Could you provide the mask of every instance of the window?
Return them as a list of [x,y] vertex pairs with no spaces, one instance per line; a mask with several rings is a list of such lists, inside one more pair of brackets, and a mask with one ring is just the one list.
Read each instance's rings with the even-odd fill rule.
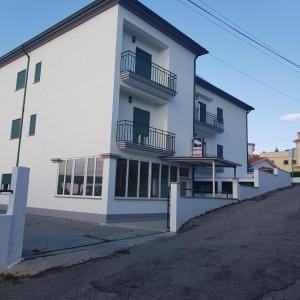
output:
[[200,121],[206,123],[207,110],[206,105],[205,103],[199,102],[200,108]]
[[227,182],[223,181],[222,184],[222,193],[228,194],[232,194],[233,192],[233,186],[232,182]]
[[217,122],[222,123],[223,123],[223,110],[221,108],[217,108]]
[[26,69],[21,71],[17,74],[16,90],[19,90],[24,88],[25,87],[26,75]]
[[29,132],[29,136],[33,136],[35,135],[36,123],[36,119],[37,115],[35,114],[33,115],[31,115],[30,120]]
[[221,145],[217,145],[217,158],[223,159],[223,146]]
[[[213,191],[213,183],[210,181],[195,181],[193,184],[194,193],[212,193]],[[215,181],[215,192],[219,191],[218,190],[218,183],[219,182]]]
[[9,190],[11,187],[11,182],[12,174],[2,174],[1,186],[0,189],[5,190]]
[[83,195],[84,187],[84,183],[85,165],[85,159],[78,159],[76,160],[75,161],[74,175],[73,182],[73,188],[72,195]]
[[189,177],[189,168],[180,168],[180,177]]
[[169,195],[169,166],[167,165],[162,165],[161,168],[161,197],[163,198],[167,198]]
[[159,181],[160,165],[155,163],[152,163],[151,181],[151,197],[154,198],[158,198],[159,196]]
[[97,158],[96,159],[96,166],[95,177],[95,181],[94,196],[101,196],[102,194],[102,187],[103,169],[103,159],[99,157]]
[[89,196],[93,196],[98,197],[102,195],[102,186],[103,166],[103,162],[102,158],[98,157],[96,158],[87,158],[64,160],[60,162],[59,167],[58,174],[57,195]]
[[138,174],[138,166],[139,162],[135,160],[129,160],[129,164],[128,183],[128,197],[137,197],[137,192]]
[[35,69],[34,83],[40,82],[41,75],[41,71],[42,63],[40,62],[36,64]]
[[16,119],[12,121],[11,134],[10,138],[12,139],[16,139],[20,138],[21,124],[21,119]]
[[117,196],[124,197],[126,193],[126,180],[127,164],[127,160],[125,159],[118,159],[117,162],[116,177],[115,196]]
[[292,160],[292,164],[294,165],[297,164],[297,160]]
[[284,165],[288,165],[289,163],[289,161],[288,160],[284,160],[283,163]]
[[140,162],[140,178],[139,193],[139,197],[148,197],[148,189],[149,171],[149,163],[147,162]]
[[175,181],[175,184],[178,180],[178,168],[175,166],[171,166],[170,169],[170,182],[174,183]]

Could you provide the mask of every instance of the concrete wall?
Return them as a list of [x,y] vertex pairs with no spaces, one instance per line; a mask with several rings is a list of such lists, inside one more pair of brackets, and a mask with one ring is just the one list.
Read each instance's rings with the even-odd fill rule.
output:
[[[239,200],[249,199],[280,188],[291,186],[291,179],[290,174],[282,170],[278,169],[278,175],[268,173],[263,171],[255,170],[253,176],[254,187],[239,186]],[[246,181],[249,182],[249,180]]]
[[224,199],[201,198],[197,198],[181,197],[180,194],[180,185],[175,183],[171,185],[171,197],[170,220],[170,231],[177,232],[184,223],[193,218],[204,214],[212,210],[229,205],[236,202],[236,200]]

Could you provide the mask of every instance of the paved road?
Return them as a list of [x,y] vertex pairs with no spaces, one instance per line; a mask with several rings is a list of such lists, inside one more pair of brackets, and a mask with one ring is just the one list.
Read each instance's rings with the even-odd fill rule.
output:
[[106,258],[71,267],[67,269],[49,271],[33,278],[27,278],[15,283],[10,282],[0,284],[0,299],[140,299],[186,299],[217,300],[221,299],[256,300],[300,300],[300,185],[292,188],[275,193],[263,200],[249,201],[214,212],[192,222],[189,230],[176,236],[163,238],[137,246],[128,251]]

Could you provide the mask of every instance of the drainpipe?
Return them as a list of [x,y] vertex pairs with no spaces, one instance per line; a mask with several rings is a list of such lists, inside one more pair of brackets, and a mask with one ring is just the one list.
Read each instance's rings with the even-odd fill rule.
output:
[[248,157],[249,159],[248,144],[248,115],[250,111],[246,111],[246,151],[247,159],[246,157],[247,161],[247,173],[248,175],[249,166],[249,162]]
[[28,53],[25,49],[23,45],[22,47],[22,50],[27,57],[27,66],[26,71],[25,84],[23,96],[22,111],[21,115],[20,134],[18,145],[17,157],[16,164],[17,168],[19,166],[20,152],[21,148],[22,136],[23,128],[24,116],[26,100],[27,90],[28,78],[30,61],[30,57]]

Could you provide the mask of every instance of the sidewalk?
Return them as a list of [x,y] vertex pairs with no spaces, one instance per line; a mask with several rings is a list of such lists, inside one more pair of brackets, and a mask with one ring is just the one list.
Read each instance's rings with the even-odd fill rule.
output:
[[164,236],[172,235],[165,228],[160,221],[136,222],[130,222],[107,225],[101,225],[97,224],[52,217],[32,215],[28,214],[26,218],[26,223],[24,236],[23,261],[10,269],[9,272],[16,275],[33,275],[49,269],[68,266],[88,261],[92,259],[110,256],[116,253],[126,252],[130,248],[138,244]]

